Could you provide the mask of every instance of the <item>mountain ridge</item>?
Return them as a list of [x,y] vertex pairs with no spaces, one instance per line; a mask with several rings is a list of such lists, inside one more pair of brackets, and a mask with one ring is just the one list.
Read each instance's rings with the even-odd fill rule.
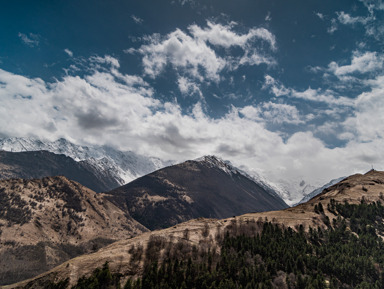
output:
[[[137,178],[157,170],[178,163],[174,161],[165,161],[158,158],[139,155],[133,152],[122,152],[107,146],[92,146],[76,145],[62,138],[55,141],[43,141],[38,139],[14,137],[15,138],[6,138],[0,139],[0,149],[8,151],[28,151],[45,150],[59,154],[64,154],[72,158],[76,161],[80,161],[91,170],[102,175],[107,175],[114,178],[119,185],[123,185]],[[242,171],[253,178],[259,183],[263,183],[267,187],[278,193],[289,205],[296,203],[304,196],[311,192],[318,187],[323,186],[321,181],[318,186],[312,186],[306,183],[304,187],[299,185],[304,182],[300,178],[293,180],[282,180],[273,182],[263,176],[258,172],[245,167]]]
[[[144,271],[146,257],[151,251],[155,259],[175,253],[188,247],[193,251],[196,245],[212,253],[221,254],[216,244],[220,235],[229,230],[235,236],[242,234],[243,226],[250,226],[255,229],[255,235],[263,223],[270,222],[285,228],[289,227],[297,232],[309,231],[309,228],[325,228],[332,227],[333,220],[338,218],[330,205],[334,202],[344,204],[347,200],[350,204],[373,203],[384,200],[384,172],[372,171],[363,175],[359,174],[353,175],[330,187],[306,203],[279,211],[252,213],[220,220],[204,219],[196,219],[165,229],[143,234],[132,239],[118,241],[104,248],[97,252],[70,260],[52,270],[41,275],[37,278],[8,286],[3,288],[36,288],[50,282],[57,282],[67,278],[70,285],[74,285],[81,276],[89,276],[96,267],[101,268],[105,262],[109,262],[109,267],[112,273],[119,273],[124,277],[122,281],[126,280],[131,277],[136,278]],[[323,203],[320,210],[319,203]],[[158,251],[154,248],[163,248]],[[141,254],[137,255],[140,250]]]
[[53,141],[44,141],[32,138],[26,138],[14,137],[0,139],[0,149],[13,152],[32,151],[37,151],[44,150],[58,154],[63,154],[70,157],[76,161],[80,162],[88,163],[88,166],[102,173],[106,173],[114,177],[116,182],[120,185],[124,184],[146,174],[173,163],[170,161],[163,161],[158,158],[143,156],[130,151],[125,152],[119,151],[111,147],[105,146],[93,146],[77,145],[63,138]]
[[121,187],[106,193],[106,197],[120,207],[129,211],[135,219],[150,229],[156,229],[168,227],[187,220],[200,217],[221,218],[241,214],[247,212],[280,209],[288,207],[285,203],[276,193],[260,184],[234,167],[216,157],[206,156],[196,160],[191,160],[161,169],[133,181]]
[[37,151],[15,152],[0,151],[0,179],[15,178],[30,179],[61,175],[65,176],[70,179],[76,181],[89,188],[97,192],[107,191],[111,189],[119,186],[114,177],[108,174],[108,171],[100,171],[88,165],[88,163],[74,161],[73,159],[63,154],[57,154],[46,151]]

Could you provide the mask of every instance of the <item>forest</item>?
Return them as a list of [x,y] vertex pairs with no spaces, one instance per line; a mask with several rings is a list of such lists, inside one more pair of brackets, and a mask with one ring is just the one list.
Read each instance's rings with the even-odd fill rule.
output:
[[[142,277],[134,280],[130,279],[121,285],[121,274],[112,274],[107,263],[101,268],[97,268],[90,277],[81,277],[72,289],[99,288],[150,289],[171,288],[199,288],[204,289],[227,288],[245,289],[252,288],[284,288],[288,289],[321,288],[384,288],[384,244],[381,237],[384,231],[382,222],[384,215],[384,207],[380,202],[366,203],[363,199],[360,204],[337,203],[332,200],[327,209],[335,215],[326,229],[310,228],[306,232],[301,225],[295,230],[277,225],[270,222],[260,222],[244,224],[232,223],[218,238],[220,248],[189,248],[179,245],[180,252],[169,251],[163,258],[159,258],[159,248],[168,246],[161,240],[152,240],[144,253],[140,254],[145,260],[145,268]],[[68,279],[55,284],[51,284],[50,288],[67,288]],[[315,209],[318,214],[325,214],[320,202]]]

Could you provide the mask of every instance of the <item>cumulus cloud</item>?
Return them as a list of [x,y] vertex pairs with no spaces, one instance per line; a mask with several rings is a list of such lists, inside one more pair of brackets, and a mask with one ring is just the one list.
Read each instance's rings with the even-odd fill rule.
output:
[[21,39],[23,43],[30,47],[35,47],[39,46],[40,40],[40,36],[36,34],[32,33],[26,34],[19,32],[18,35],[20,39]]
[[371,141],[375,139],[384,139],[384,116],[383,112],[384,106],[384,98],[383,100],[384,91],[383,76],[378,76],[375,81],[369,81],[373,84],[371,90],[364,92],[357,97],[356,101],[356,105],[353,116],[344,121],[345,131],[354,135],[356,139],[362,142]]
[[202,28],[196,25],[191,25],[189,28],[190,33],[197,39],[210,43],[216,46],[221,46],[227,48],[234,46],[238,46],[246,49],[255,42],[252,41],[259,39],[259,40],[263,40],[269,44],[272,49],[276,49],[276,41],[275,37],[271,32],[264,28],[253,28],[249,30],[246,34],[238,34],[232,30],[238,24],[234,22],[227,25],[224,25],[213,23],[208,20],[206,28]]
[[[163,36],[156,34],[146,37],[147,43],[136,49],[131,49],[125,50],[129,53],[137,52],[143,56],[142,61],[145,73],[154,78],[158,76],[167,66],[171,66],[180,73],[188,76],[200,81],[206,80],[216,82],[220,82],[220,74],[224,69],[231,70],[235,70],[241,65],[258,65],[262,64],[273,65],[277,62],[268,53],[277,49],[275,36],[265,28],[252,28],[246,33],[242,34],[235,31],[235,26],[238,24],[232,22],[226,25],[219,24],[207,21],[207,27],[201,27],[195,24],[188,27],[188,32],[177,29],[167,35]],[[232,48],[240,48],[243,53],[237,57],[234,56],[227,50]],[[226,50],[219,53],[219,48],[225,48]]]
[[143,56],[143,64],[145,73],[151,77],[155,77],[163,71],[167,64],[171,65],[176,69],[185,69],[190,76],[203,81],[203,75],[200,74],[200,69],[204,70],[206,77],[210,80],[215,81],[219,81],[220,78],[219,73],[225,66],[225,60],[217,55],[212,48],[202,41],[196,40],[187,34],[180,30],[176,30],[168,35],[163,41],[158,41],[156,36],[150,39],[150,44],[141,46],[139,51]]

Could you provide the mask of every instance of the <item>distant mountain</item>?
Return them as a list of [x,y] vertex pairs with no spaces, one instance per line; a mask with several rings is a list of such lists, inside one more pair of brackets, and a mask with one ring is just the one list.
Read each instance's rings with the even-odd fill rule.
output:
[[135,180],[106,194],[107,198],[123,209],[127,210],[135,219],[150,229],[165,228],[187,220],[200,217],[213,218],[222,218],[247,213],[282,209],[288,207],[285,203],[273,190],[263,183],[259,183],[240,170],[214,156],[207,156],[198,160],[185,162],[180,164],[167,167]]
[[[62,138],[52,142],[29,138],[15,138],[8,138],[0,139],[0,150],[16,152],[44,150],[58,154],[63,154],[72,158],[76,161],[80,162],[95,174],[101,177],[112,178],[121,186],[137,178],[165,167],[176,163],[173,161],[165,161],[158,158],[143,156],[130,151],[123,152],[107,146],[84,146],[74,144]],[[273,183],[255,171],[246,170],[241,170],[260,184],[263,184],[278,194],[287,204],[292,205],[296,203],[317,188],[324,183],[320,181],[312,183],[307,182],[302,178],[298,178],[286,180],[278,180]]]
[[[334,288],[354,288],[348,280],[358,274],[363,281],[367,278],[381,280],[380,274],[383,262],[375,258],[374,254],[381,251],[382,241],[381,242],[383,210],[381,204],[384,199],[384,172],[371,171],[363,175],[358,174],[348,177],[328,188],[307,202],[292,208],[276,211],[252,213],[220,220],[199,218],[165,229],[143,234],[131,239],[118,241],[94,253],[73,259],[34,279],[10,286],[9,288],[45,288],[53,282],[68,280],[70,286],[74,285],[83,276],[89,276],[97,268],[101,268],[108,261],[111,273],[120,275],[122,280],[140,277],[145,269],[159,268],[164,259],[171,258],[178,261],[177,265],[187,267],[180,275],[187,276],[182,273],[201,268],[207,271],[203,280],[211,282],[218,280],[210,277],[211,271],[205,267],[210,265],[235,264],[227,267],[229,273],[237,269],[241,273],[232,275],[240,278],[254,267],[256,272],[266,269],[265,262],[271,263],[267,279],[268,285],[277,288],[288,288],[287,283],[295,286],[304,279],[320,281],[318,287],[326,288],[328,284],[336,284]],[[279,252],[288,252],[285,247],[278,248],[279,240],[297,249],[289,251],[288,260],[279,260]],[[351,204],[359,205],[363,204],[372,204],[359,207],[367,215],[359,216],[359,209],[352,214],[353,222],[350,214],[354,208]],[[276,270],[276,260],[288,263],[290,269]],[[268,251],[260,251],[260,245],[267,245],[272,241],[277,245]],[[292,228],[281,235],[271,224],[279,224],[281,228]],[[239,243],[242,239],[248,242],[247,235],[255,239],[258,245],[254,247],[249,243]],[[359,217],[370,218],[375,227],[357,221]],[[240,261],[236,263],[230,256],[232,251],[239,250]],[[265,227],[273,240],[260,237]],[[199,169],[199,165],[186,162],[183,166]],[[349,252],[358,248],[360,254],[344,254],[342,250]],[[222,166],[222,172],[237,175],[230,169]],[[291,256],[295,250],[301,254],[300,260]],[[303,272],[310,274],[308,278],[296,277]],[[317,278],[320,266],[327,269],[321,272],[321,279]],[[233,243],[223,242],[226,235],[231,239]],[[307,256],[311,255],[314,263],[309,264]],[[314,273],[309,271],[308,264],[314,268]],[[370,288],[370,283],[365,282],[364,288]],[[220,256],[225,246],[226,256]],[[363,274],[367,268],[373,274]],[[362,254],[371,256],[362,260]],[[199,262],[205,262],[205,266],[198,266]],[[148,266],[157,261],[156,267]],[[332,267],[337,263],[339,271]],[[352,261],[349,267],[345,260]],[[146,276],[157,276],[152,272]],[[329,247],[321,247],[327,242]],[[312,249],[308,254],[308,244]],[[178,275],[168,280],[173,281]],[[325,236],[326,229],[330,234]],[[265,226],[267,222],[271,222],[269,226]],[[265,275],[257,275],[262,279]],[[380,227],[380,232],[374,229]],[[359,237],[364,233],[364,239]],[[364,243],[364,248],[358,245]],[[245,244],[246,248],[238,245]],[[327,252],[327,248],[334,248]],[[223,260],[220,264],[216,260]],[[340,272],[347,272],[344,276]],[[343,283],[349,283],[343,287]]]
[[344,179],[346,178],[344,177],[339,177],[341,178],[334,179],[332,180],[328,183],[323,186],[312,191],[312,192],[305,196],[303,198],[298,204],[304,203],[308,201],[321,193],[322,193],[322,191],[332,186],[337,183],[338,183]]
[[70,157],[76,161],[82,161],[84,166],[102,175],[106,175],[114,178],[115,182],[121,185],[125,184],[139,177],[171,164],[173,163],[169,161],[163,161],[157,158],[139,155],[133,152],[123,152],[107,146],[82,146],[74,144],[62,138],[52,142],[29,138],[5,138],[0,140],[0,150],[14,152],[37,151],[45,150],[57,154],[63,154]]
[[27,179],[61,175],[65,176],[70,179],[78,182],[97,192],[107,191],[119,186],[119,184],[114,177],[107,171],[100,171],[92,166],[87,162],[76,162],[73,159],[62,154],[58,155],[47,151],[5,152],[7,151],[0,151],[0,179],[15,178],[20,178]]
[[132,237],[148,230],[101,195],[79,184],[64,177],[49,177],[41,179],[25,180],[19,179],[0,180],[0,286],[35,276],[52,268],[69,259],[82,254],[92,252],[114,241]]

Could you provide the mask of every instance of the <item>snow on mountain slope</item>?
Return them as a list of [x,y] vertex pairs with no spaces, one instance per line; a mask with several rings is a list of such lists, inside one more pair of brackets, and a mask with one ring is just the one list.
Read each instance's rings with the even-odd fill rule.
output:
[[247,212],[256,212],[283,209],[289,207],[274,191],[264,186],[236,168],[214,156],[206,156],[197,160],[189,160],[182,163],[164,168],[135,180],[125,185],[105,193],[113,203],[128,211],[132,217],[151,230],[173,226],[181,222],[200,217],[209,218],[221,218],[241,215]]
[[332,180],[328,183],[314,190],[310,193],[303,197],[303,198],[298,204],[304,203],[308,201],[319,194],[325,189],[332,186],[333,185],[341,181],[347,177],[339,177],[341,178],[334,179]]
[[211,156],[208,155],[194,160],[196,161],[203,162],[207,164],[212,167],[217,167],[225,172],[230,175],[235,174],[240,174],[253,181],[261,186],[268,192],[273,195],[284,199],[286,193],[282,189],[268,181],[268,180],[255,172],[251,173],[246,172],[246,171],[233,166],[231,162],[227,160],[224,160],[216,156],[211,155]]
[[62,138],[52,142],[29,138],[6,138],[0,140],[0,149],[13,152],[32,151],[44,150],[58,154],[63,154],[72,158],[77,161],[81,161],[85,163],[94,170],[98,171],[102,174],[114,175],[118,183],[122,185],[131,181],[139,177],[174,163],[167,161],[163,161],[157,158],[143,156],[129,151],[123,152],[107,146],[83,146],[74,144]]

